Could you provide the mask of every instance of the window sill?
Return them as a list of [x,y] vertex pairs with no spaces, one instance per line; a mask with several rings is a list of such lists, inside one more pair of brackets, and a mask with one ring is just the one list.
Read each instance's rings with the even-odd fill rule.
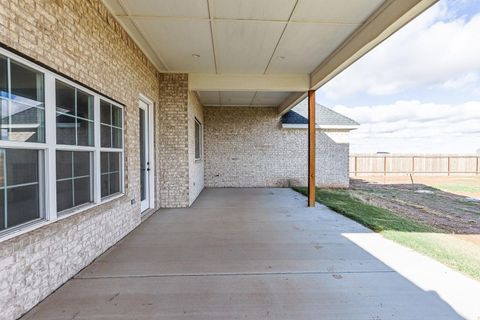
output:
[[0,234],[0,244],[3,242],[28,233],[40,228],[71,217],[75,215],[97,207],[108,203],[123,197],[126,194],[121,193],[104,199],[99,203],[93,203],[87,204],[77,208],[72,209],[71,211],[67,211],[63,214],[58,216],[56,220],[49,220],[41,219],[24,224],[24,225],[10,231],[6,230],[4,234]]

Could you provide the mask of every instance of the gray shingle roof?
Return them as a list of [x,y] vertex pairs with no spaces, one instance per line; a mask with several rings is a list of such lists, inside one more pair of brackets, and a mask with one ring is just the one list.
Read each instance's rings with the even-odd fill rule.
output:
[[[320,104],[316,104],[316,126],[359,126],[359,123]],[[282,117],[282,124],[308,124],[308,101],[304,100],[287,113]]]

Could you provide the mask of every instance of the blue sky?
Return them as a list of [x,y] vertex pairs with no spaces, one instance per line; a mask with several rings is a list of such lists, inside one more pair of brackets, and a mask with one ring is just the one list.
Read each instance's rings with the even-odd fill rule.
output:
[[480,0],[442,0],[381,44],[323,87],[317,91],[317,102],[330,107],[358,121],[362,124],[360,129],[352,133],[351,148],[353,152],[369,152],[386,151],[390,152],[453,153],[474,153],[480,150]]

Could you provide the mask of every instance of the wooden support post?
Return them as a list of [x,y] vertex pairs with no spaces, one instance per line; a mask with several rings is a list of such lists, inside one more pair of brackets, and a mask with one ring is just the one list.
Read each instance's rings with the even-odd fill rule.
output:
[[315,110],[315,91],[311,89],[308,93],[308,207],[315,207],[315,187],[316,183],[315,172],[315,161],[316,139],[316,133]]

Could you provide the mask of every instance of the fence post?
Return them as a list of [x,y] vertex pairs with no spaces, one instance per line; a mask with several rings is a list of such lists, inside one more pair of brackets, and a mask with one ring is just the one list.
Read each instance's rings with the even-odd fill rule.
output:
[[450,166],[450,156],[448,156],[447,159],[447,166],[448,164],[447,172],[447,176],[450,176],[451,167]]
[[414,175],[415,171],[415,156],[412,156],[412,175]]
[[477,157],[476,162],[476,175],[479,175],[479,167],[480,157]]
[[[354,157],[354,173],[355,171],[354,175],[356,178],[357,174],[358,167],[357,164],[357,158],[359,157],[355,156]],[[477,168],[478,166],[478,160],[477,162]]]
[[384,177],[386,177],[387,173],[387,158],[388,157],[384,156]]

